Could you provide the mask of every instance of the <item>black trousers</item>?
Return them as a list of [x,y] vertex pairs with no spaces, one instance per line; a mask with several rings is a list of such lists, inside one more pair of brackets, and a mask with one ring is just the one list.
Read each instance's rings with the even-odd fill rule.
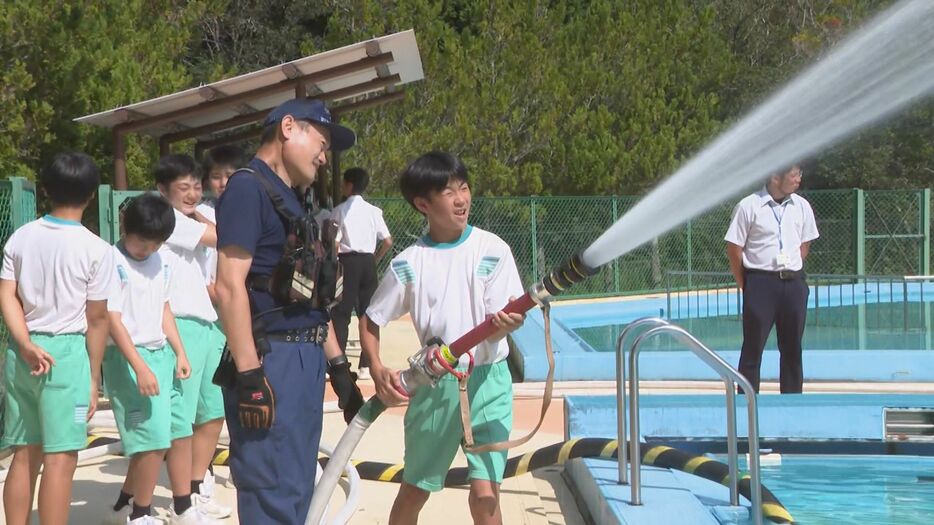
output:
[[778,274],[747,271],[745,275],[745,287],[743,291],[743,342],[739,364],[739,372],[749,380],[757,394],[759,390],[761,358],[766,341],[774,324],[777,332],[777,341],[780,354],[780,389],[782,393],[801,393],[803,385],[802,342],[806,318],[809,291],[803,272],[793,279],[781,279]]
[[[343,268],[343,292],[341,302],[331,310],[331,316],[341,351],[346,352],[350,321],[354,310],[359,318],[364,315],[378,284],[375,259],[374,254],[352,252],[338,255]],[[369,363],[365,355],[361,355],[360,367],[368,367]]]

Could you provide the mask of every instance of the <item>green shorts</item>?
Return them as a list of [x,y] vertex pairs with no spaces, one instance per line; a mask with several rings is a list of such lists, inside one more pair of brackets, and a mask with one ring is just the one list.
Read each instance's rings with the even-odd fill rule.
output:
[[[446,474],[463,439],[463,428],[460,414],[458,384],[453,376],[447,375],[433,388],[422,388],[411,399],[405,415],[405,446],[403,479],[408,483],[426,491],[435,492],[442,490]],[[476,366],[469,380],[468,390],[474,439],[477,444],[487,444],[508,440],[512,425],[512,381],[507,362],[501,361],[490,365]],[[507,450],[477,454],[467,453],[469,479],[488,480],[501,484],[507,456]]]
[[30,367],[21,357],[15,348],[7,348],[5,379],[6,388],[3,437],[0,447],[42,444],[44,453],[50,453],[80,450],[86,448],[87,432],[87,416],[89,407],[91,378],[89,359],[83,334],[63,334],[54,336],[46,334],[30,334],[31,341],[41,347],[53,357],[55,364],[47,374],[40,376],[32,376]]
[[225,342],[224,336],[216,324],[191,318],[176,318],[177,327],[191,367],[191,376],[181,381],[183,413],[195,426],[225,417],[222,390],[212,382],[214,374],[219,363]]
[[168,345],[156,350],[137,347],[139,354],[156,377],[159,385],[159,394],[155,396],[146,396],[139,393],[136,375],[123,355],[116,347],[107,347],[103,363],[104,382],[107,394],[112,404],[114,416],[121,438],[124,454],[128,456],[138,453],[169,448],[172,440],[184,438],[192,435],[192,424],[183,417],[181,409],[181,381],[175,378],[176,356]]

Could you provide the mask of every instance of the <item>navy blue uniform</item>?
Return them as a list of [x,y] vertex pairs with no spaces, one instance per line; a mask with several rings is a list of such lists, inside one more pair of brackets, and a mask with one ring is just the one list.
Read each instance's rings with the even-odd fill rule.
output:
[[[238,416],[238,398],[235,391],[225,389],[225,407],[230,437],[230,465],[237,488],[238,510],[241,524],[298,525],[303,523],[313,495],[317,454],[321,433],[326,362],[321,345],[309,342],[272,342],[270,351],[263,359],[263,369],[275,396],[276,416],[270,430],[254,430],[241,427]],[[237,245],[252,254],[251,274],[269,275],[282,256],[287,230],[285,222],[277,213],[261,182],[250,173],[239,173],[231,177],[217,207],[218,249]],[[262,317],[267,333],[274,334],[292,330],[313,328],[327,323],[327,314],[321,310],[293,309],[287,313],[279,312]],[[247,165],[261,176],[266,177],[281,194],[286,205],[298,215],[303,213],[301,203],[292,190],[261,160],[254,159]],[[253,315],[276,307],[269,293],[250,291],[251,309]]]

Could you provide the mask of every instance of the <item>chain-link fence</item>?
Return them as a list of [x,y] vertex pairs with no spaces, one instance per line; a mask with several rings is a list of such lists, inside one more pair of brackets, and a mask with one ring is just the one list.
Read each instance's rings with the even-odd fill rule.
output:
[[[930,273],[931,264],[931,190],[883,191],[839,190],[820,190],[801,193],[812,204],[821,236],[812,246],[807,266],[809,272],[827,274],[857,274],[916,275]],[[474,198],[470,223],[498,234],[512,247],[523,280],[528,283],[588,244],[639,201],[635,196],[595,196],[591,197],[548,197]],[[729,224],[735,202],[720,205],[611,263],[596,277],[575,288],[575,297],[655,292],[664,289],[667,272],[720,272],[728,269],[723,238]],[[425,233],[425,220],[400,198],[375,198],[371,201],[381,208],[394,239],[394,251],[401,251]]]
[[[836,274],[917,275],[929,273],[932,265],[931,244],[931,190],[884,191],[826,190],[801,192],[813,206],[821,237],[812,244],[807,266],[810,273]],[[530,283],[546,271],[585,247],[638,202],[639,198],[631,196],[593,196],[589,197],[518,197],[474,198],[470,223],[497,234],[512,247],[523,282]],[[723,238],[728,227],[735,201],[718,206],[609,264],[596,276],[575,288],[573,298],[656,292],[665,289],[667,272],[720,272],[728,270]],[[401,198],[370,198],[371,202],[380,207],[394,240],[393,252],[400,252],[426,233],[425,219]],[[101,237],[112,243],[119,238],[121,212],[127,201],[141,191],[114,191],[108,186],[101,186],[99,214]],[[389,259],[384,259],[380,271],[384,271]]]
[[[0,181],[0,245],[4,245],[15,230],[22,225],[36,218],[36,196],[34,183],[22,177],[14,177],[7,180]],[[9,336],[5,323],[0,322],[0,371],[4,370]],[[0,380],[0,434],[2,434],[2,424],[4,412],[5,382]]]
[[[910,269],[912,274],[930,273],[930,189],[915,192],[895,191],[882,191],[866,192],[865,203],[865,218],[866,264],[865,273],[880,275],[901,273],[901,269]],[[919,263],[925,261],[929,264],[926,268]]]
[[133,198],[146,192],[143,190],[114,190],[110,185],[102,185],[99,190],[98,197],[99,203],[98,212],[98,216],[100,231],[100,237],[106,241],[112,244],[116,243],[120,237],[120,226],[124,210],[132,198]]

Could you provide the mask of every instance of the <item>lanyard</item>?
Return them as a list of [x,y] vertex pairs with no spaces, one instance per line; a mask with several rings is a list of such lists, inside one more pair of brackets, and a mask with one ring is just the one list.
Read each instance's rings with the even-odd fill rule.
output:
[[[778,237],[780,252],[783,252],[782,226],[782,221],[786,210],[782,204],[778,206],[770,206],[770,209],[778,225]],[[779,216],[775,209],[777,207],[781,207],[783,208],[781,216]]]

